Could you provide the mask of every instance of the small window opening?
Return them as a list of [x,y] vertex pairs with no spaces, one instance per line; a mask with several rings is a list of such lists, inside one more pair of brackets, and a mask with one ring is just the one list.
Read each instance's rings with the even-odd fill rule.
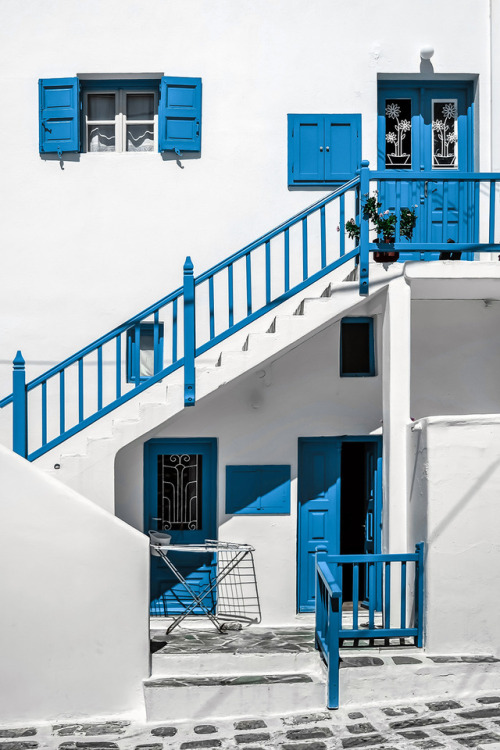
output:
[[163,323],[158,323],[155,337],[155,323],[142,323],[127,330],[127,382],[140,382],[154,375],[163,369]]
[[365,318],[343,318],[341,322],[340,353],[340,375],[345,377],[375,376],[374,340],[373,331],[373,318],[363,317]]

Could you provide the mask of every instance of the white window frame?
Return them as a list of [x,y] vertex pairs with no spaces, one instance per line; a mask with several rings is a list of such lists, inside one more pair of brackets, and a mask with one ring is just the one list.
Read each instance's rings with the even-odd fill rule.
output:
[[[158,152],[158,91],[147,88],[124,89],[120,88],[107,88],[96,90],[85,91],[83,116],[85,133],[84,138],[84,153],[101,155],[130,154],[137,154],[146,155]],[[115,134],[115,151],[90,151],[88,144],[88,125],[109,125],[113,121],[105,121],[89,120],[88,115],[89,110],[88,97],[94,95],[106,95],[115,95],[115,116],[114,120]],[[128,125],[148,125],[153,124],[153,151],[127,151],[126,133]],[[153,120],[127,120],[126,111],[127,96],[135,94],[152,94],[154,98],[153,107]]]

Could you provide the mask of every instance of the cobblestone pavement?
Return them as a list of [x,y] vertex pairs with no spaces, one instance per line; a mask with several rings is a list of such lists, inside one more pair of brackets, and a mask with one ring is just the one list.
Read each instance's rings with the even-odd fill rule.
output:
[[242,720],[215,720],[202,723],[176,722],[145,724],[134,721],[118,720],[33,725],[21,727],[0,726],[0,750],[107,750],[202,750],[208,748],[251,750],[274,748],[281,750],[328,750],[332,748],[343,750],[399,750],[411,748],[417,750],[440,748],[459,750],[474,748],[500,750],[500,689],[497,695],[482,695],[474,700],[437,700],[406,705],[372,706],[358,710],[343,708],[337,711],[260,718],[257,709],[253,718]]

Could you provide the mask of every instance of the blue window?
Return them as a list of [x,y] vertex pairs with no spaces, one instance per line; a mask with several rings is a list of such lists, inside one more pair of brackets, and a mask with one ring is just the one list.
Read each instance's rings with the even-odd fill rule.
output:
[[340,376],[345,377],[363,377],[375,375],[375,361],[373,317],[346,317],[341,320],[340,341]]
[[159,372],[163,369],[163,323],[139,323],[127,331],[127,382],[140,383]]
[[226,513],[231,514],[290,514],[290,465],[234,465],[226,467]]
[[183,153],[201,151],[201,95],[202,83],[200,78],[164,77],[152,79],[129,79],[92,80],[73,78],[43,79],[39,80],[39,113],[40,153],[57,153],[61,157],[63,152],[138,152],[151,151]]
[[356,170],[360,168],[361,156],[361,114],[334,115],[330,114],[288,114],[288,186],[302,186],[323,185],[344,183],[354,177]]

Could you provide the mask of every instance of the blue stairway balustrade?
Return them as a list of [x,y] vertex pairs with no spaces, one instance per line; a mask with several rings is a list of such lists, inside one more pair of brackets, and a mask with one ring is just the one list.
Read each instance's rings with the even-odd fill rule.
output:
[[[437,258],[440,252],[473,253],[497,249],[495,234],[498,173],[382,171],[370,171],[368,161],[363,161],[357,175],[330,194],[197,277],[190,257],[185,262],[183,286],[30,382],[26,383],[24,361],[19,351],[14,362],[13,392],[0,401],[0,408],[12,405],[13,450],[30,460],[35,459],[180,368],[184,368],[186,407],[195,405],[195,361],[200,355],[345,263],[354,259],[359,266],[359,289],[361,296],[369,293],[369,256],[382,248],[369,238],[373,228],[363,210],[363,200],[375,189],[384,201],[390,192],[391,208],[398,217],[393,244],[384,244],[383,249],[403,252],[405,258]],[[400,211],[410,200],[417,200],[417,231],[411,241],[400,238]],[[345,217],[354,219],[359,228],[359,240],[349,239]],[[153,352],[153,359],[146,368],[143,362],[147,347]]]
[[[415,645],[421,649],[423,645],[424,566],[424,542],[419,542],[415,548],[415,553],[400,554],[332,555],[321,549],[316,552],[316,603],[315,644],[327,666],[327,706],[332,709],[339,708],[339,668],[341,643],[344,639],[401,638],[414,638]],[[342,580],[347,577],[352,581],[352,622],[346,620],[351,612],[345,611],[342,618],[343,591]],[[360,622],[367,610],[368,623]],[[348,577],[345,569],[350,568]],[[361,610],[361,604],[368,609]]]
[[[16,355],[13,374],[13,392],[0,402],[0,408],[12,406],[13,449],[21,456],[34,460],[158,382],[177,369],[184,368],[184,406],[195,405],[195,361],[200,355],[335,269],[359,256],[359,248],[347,235],[345,228],[346,216],[358,213],[360,180],[358,176],[196,278],[191,258],[186,259],[182,286],[30,382],[26,382],[25,364],[20,350]],[[143,343],[147,337],[153,356],[145,372]]]

